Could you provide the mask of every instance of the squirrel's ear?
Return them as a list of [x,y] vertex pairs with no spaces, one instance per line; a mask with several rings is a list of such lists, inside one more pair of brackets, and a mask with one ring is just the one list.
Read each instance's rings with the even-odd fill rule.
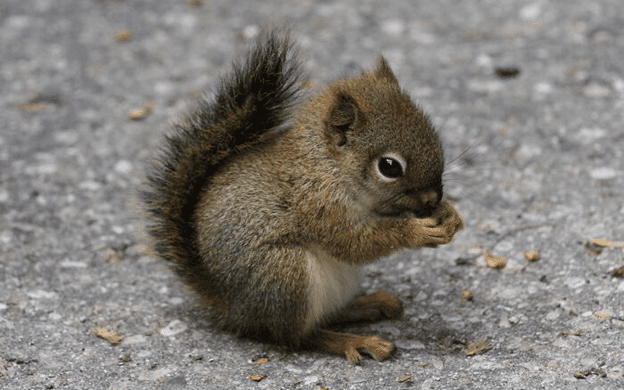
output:
[[354,98],[345,92],[341,91],[336,94],[330,110],[330,115],[327,124],[328,136],[333,144],[340,146],[344,145],[347,141],[347,132],[353,129],[357,121],[359,125],[363,119],[358,106]]
[[399,84],[397,79],[387,62],[383,56],[379,56],[377,60],[376,68],[374,70],[374,74],[377,78],[382,79],[388,82],[393,83],[398,85]]

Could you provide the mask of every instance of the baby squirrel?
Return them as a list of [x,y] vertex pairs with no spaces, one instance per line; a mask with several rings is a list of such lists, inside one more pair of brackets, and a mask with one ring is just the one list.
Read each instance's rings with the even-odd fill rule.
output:
[[382,361],[395,349],[392,343],[379,337],[330,332],[323,328],[328,324],[396,318],[403,314],[400,299],[382,290],[361,296],[360,285],[361,266],[405,248],[433,247],[450,242],[456,232],[463,228],[462,218],[448,201],[442,200],[444,160],[441,142],[428,118],[401,89],[386,60],[380,56],[374,70],[332,83],[297,105],[296,101],[304,87],[301,67],[287,33],[264,30],[244,61],[235,63],[233,72],[222,80],[212,101],[203,100],[167,138],[163,153],[148,175],[148,188],[142,195],[153,224],[149,229],[158,255],[172,263],[179,277],[197,293],[203,303],[210,306],[215,325],[245,337],[261,339],[294,348],[314,348],[345,355],[350,362],[358,363],[361,350]]

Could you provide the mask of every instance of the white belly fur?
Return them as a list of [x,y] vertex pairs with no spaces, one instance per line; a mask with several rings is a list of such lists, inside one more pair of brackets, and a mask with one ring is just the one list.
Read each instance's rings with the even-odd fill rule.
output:
[[337,260],[323,251],[316,249],[306,251],[306,255],[309,279],[308,298],[308,309],[305,326],[305,331],[310,330],[315,324],[343,307],[351,301],[361,290],[360,284],[362,271],[360,265],[352,265]]

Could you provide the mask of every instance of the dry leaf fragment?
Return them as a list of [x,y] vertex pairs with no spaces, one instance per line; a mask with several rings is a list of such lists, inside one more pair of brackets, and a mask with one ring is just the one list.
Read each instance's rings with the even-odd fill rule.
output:
[[499,269],[505,267],[507,262],[507,258],[501,256],[497,256],[493,255],[490,251],[486,251],[485,254],[485,261],[486,265],[492,268]]
[[590,242],[590,245],[595,245],[601,247],[624,247],[624,242],[607,241],[606,239],[596,238]]
[[146,112],[142,109],[137,109],[129,111],[127,115],[128,115],[129,119],[134,120],[141,120],[145,118],[146,116]]
[[129,119],[134,120],[141,120],[151,113],[152,109],[156,107],[156,103],[152,101],[149,101],[145,103],[141,109],[136,109],[132,110],[127,113]]
[[539,253],[536,251],[524,251],[523,253],[526,260],[531,261],[537,261],[539,258]]
[[266,363],[270,361],[270,358],[266,357],[261,357],[256,360],[255,363],[259,365]]
[[467,356],[471,356],[478,355],[484,353],[493,348],[491,345],[487,344],[485,339],[483,338],[476,341],[467,344],[463,351]]
[[248,378],[256,382],[258,382],[262,380],[267,377],[266,375],[254,374],[250,375],[249,374]]
[[411,375],[408,374],[408,375],[403,376],[398,378],[398,382],[401,383],[402,383],[411,379],[412,379]]
[[42,103],[20,103],[15,106],[19,109],[19,110],[27,112],[39,111],[43,111],[48,109],[48,104]]
[[574,372],[573,375],[575,377],[578,379],[585,379],[587,375],[584,371],[577,371],[579,372]]
[[578,371],[573,374],[575,378],[582,379],[588,378],[587,377],[587,373],[584,371]]
[[598,311],[593,313],[593,317],[594,316],[601,320],[605,320],[610,319],[613,315],[613,311],[609,309],[602,309]]
[[98,327],[93,330],[93,332],[96,336],[101,338],[107,341],[112,345],[116,345],[122,342],[124,340],[123,339],[120,333],[116,331],[108,330],[110,329],[102,328]]

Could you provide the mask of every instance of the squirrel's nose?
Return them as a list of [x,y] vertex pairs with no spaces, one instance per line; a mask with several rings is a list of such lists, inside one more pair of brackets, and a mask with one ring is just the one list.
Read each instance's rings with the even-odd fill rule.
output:
[[410,212],[414,213],[417,218],[425,218],[431,216],[439,203],[441,201],[442,195],[440,190],[427,189],[429,190],[410,189],[412,190],[405,191],[410,203],[408,207]]

